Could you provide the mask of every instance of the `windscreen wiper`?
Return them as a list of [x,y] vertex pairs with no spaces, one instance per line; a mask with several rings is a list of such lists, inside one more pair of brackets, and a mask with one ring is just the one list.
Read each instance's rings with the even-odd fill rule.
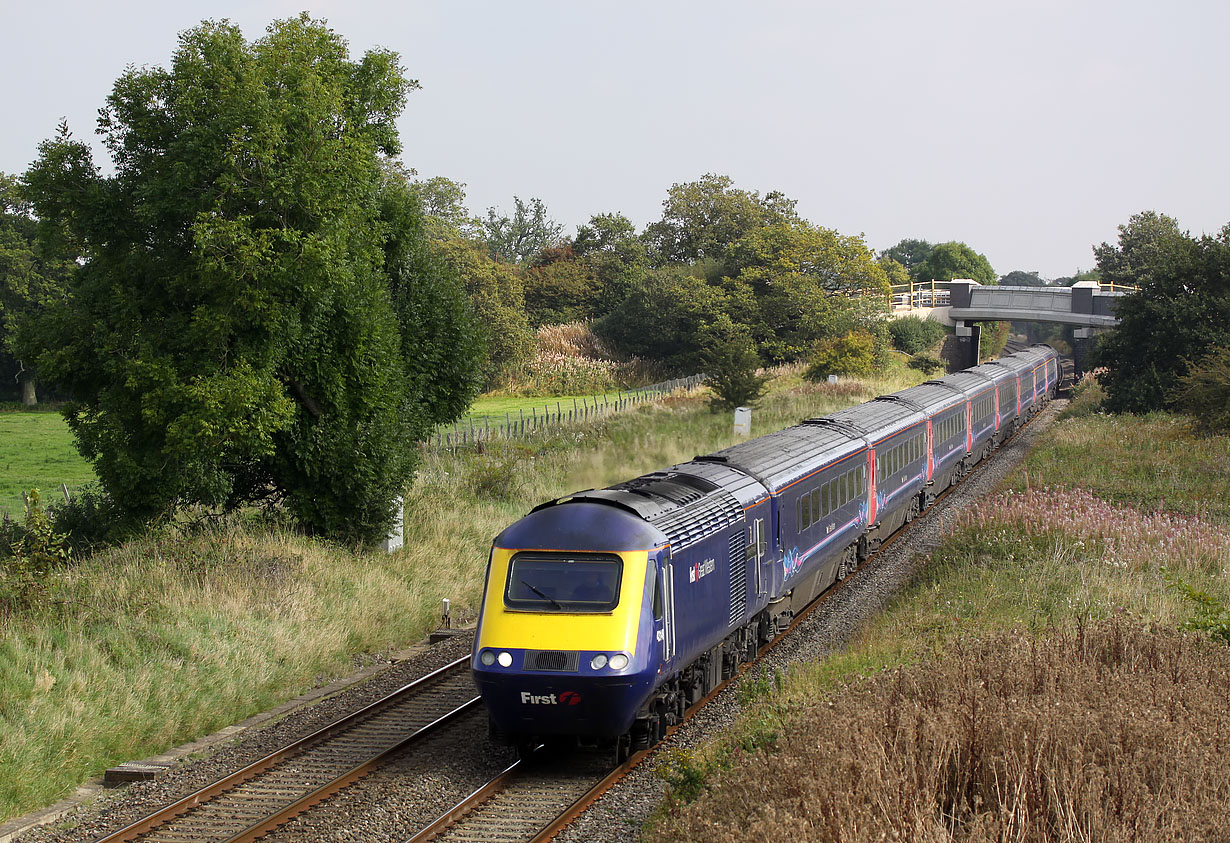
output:
[[526,586],[537,595],[546,600],[555,608],[561,610],[563,609],[562,605],[553,598],[544,593],[534,586],[525,580],[521,579],[522,584]]

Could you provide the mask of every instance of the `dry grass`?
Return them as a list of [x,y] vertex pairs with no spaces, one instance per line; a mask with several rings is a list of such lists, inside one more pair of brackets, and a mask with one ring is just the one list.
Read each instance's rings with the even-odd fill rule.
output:
[[1033,637],[1018,632],[960,642],[941,658],[851,682],[810,707],[781,710],[778,752],[736,752],[707,794],[691,804],[674,806],[649,840],[970,841],[1154,841],[1225,839],[1230,803],[1230,779],[1225,775],[1224,756],[1230,745],[1230,651],[1203,638],[1171,631],[1151,631],[1119,618]]
[[1227,649],[1201,634],[1179,632],[1199,611],[1175,579],[1207,595],[1218,606],[1230,601],[1230,438],[1194,437],[1185,423],[1167,415],[1121,418],[1089,414],[1058,423],[998,494],[972,508],[925,563],[915,582],[844,651],[818,662],[796,666],[771,689],[765,681],[749,690],[739,722],[719,740],[665,767],[676,802],[649,832],[654,840],[737,840],[789,835],[808,840],[1108,840],[1229,839],[1218,824],[1229,800],[1220,758],[1227,738]]

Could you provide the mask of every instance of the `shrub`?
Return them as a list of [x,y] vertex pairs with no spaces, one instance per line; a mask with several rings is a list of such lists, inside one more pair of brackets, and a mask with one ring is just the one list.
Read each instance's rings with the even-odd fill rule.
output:
[[874,372],[877,356],[875,337],[868,331],[856,330],[836,338],[825,341],[818,345],[804,374],[808,380],[817,381],[825,380],[829,375],[850,376],[865,376]]
[[946,364],[941,360],[935,356],[923,353],[919,353],[911,356],[907,363],[909,367],[923,372],[929,374],[937,372],[946,368]]
[[1205,433],[1213,434],[1230,432],[1230,346],[1215,349],[1191,367],[1186,375],[1180,377],[1172,393],[1172,399],[1180,411],[1192,418],[1197,429]]
[[50,506],[50,514],[56,531],[64,535],[68,544],[78,553],[88,552],[100,546],[118,544],[137,534],[142,529],[142,522],[126,513],[98,483],[89,483],[77,490],[69,502]]
[[1061,418],[1077,418],[1090,415],[1101,411],[1105,396],[1105,392],[1098,379],[1098,371],[1085,373],[1079,381],[1073,386],[1070,403],[1062,413]]
[[718,343],[703,354],[703,363],[707,375],[705,383],[715,392],[709,406],[716,412],[743,406],[753,406],[764,393],[769,377],[757,374],[760,361],[749,337],[734,337]]
[[948,330],[940,323],[913,317],[904,317],[888,322],[888,331],[894,348],[913,355],[918,354],[932,347],[944,338]]
[[26,515],[23,528],[18,528],[6,519],[3,529],[4,535],[0,544],[8,551],[0,561],[0,609],[6,614],[31,606],[47,593],[53,573],[69,561],[71,554],[63,535],[56,532],[50,517],[42,506],[38,490],[33,488],[28,494]]

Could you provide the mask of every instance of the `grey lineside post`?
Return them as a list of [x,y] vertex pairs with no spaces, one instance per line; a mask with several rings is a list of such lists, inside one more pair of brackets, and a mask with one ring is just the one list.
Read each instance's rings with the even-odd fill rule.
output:
[[737,407],[734,412],[734,420],[733,431],[736,435],[745,436],[749,436],[751,428],[751,409],[747,407]]
[[383,541],[382,545],[386,553],[391,553],[401,548],[405,542],[403,537],[404,513],[404,500],[402,496],[398,496],[394,503],[394,521],[388,537]]

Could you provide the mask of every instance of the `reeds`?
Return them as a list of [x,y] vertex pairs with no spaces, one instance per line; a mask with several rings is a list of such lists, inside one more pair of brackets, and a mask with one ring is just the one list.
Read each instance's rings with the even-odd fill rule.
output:
[[718,776],[705,796],[669,812],[648,839],[731,841],[786,839],[817,841],[1154,841],[1226,839],[1225,817],[1230,814],[1230,779],[1225,775],[1224,754],[1230,743],[1230,649],[1186,633],[1150,630],[1120,618],[1089,625],[1072,624],[1036,638],[1016,631],[959,643],[937,659],[855,680],[785,719],[776,753],[749,752]]

